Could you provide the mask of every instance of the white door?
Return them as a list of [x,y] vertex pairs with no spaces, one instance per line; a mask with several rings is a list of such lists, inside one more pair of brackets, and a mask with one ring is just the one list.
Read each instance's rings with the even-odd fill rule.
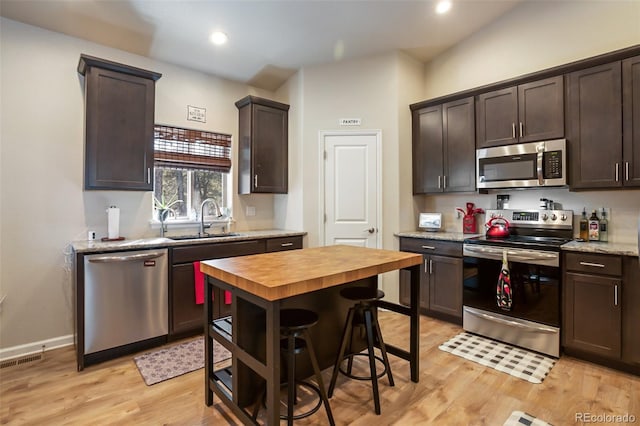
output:
[[379,151],[380,151],[381,131],[364,131],[360,132],[321,132],[321,146],[324,152],[324,189],[323,193],[324,209],[324,245],[345,244],[374,248],[380,248],[381,197],[380,190],[380,177],[381,171]]

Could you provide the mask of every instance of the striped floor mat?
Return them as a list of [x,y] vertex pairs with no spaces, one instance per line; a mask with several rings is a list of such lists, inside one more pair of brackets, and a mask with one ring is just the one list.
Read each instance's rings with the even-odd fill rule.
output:
[[533,383],[541,383],[555,364],[555,359],[496,341],[469,333],[464,332],[456,336],[439,346],[439,349],[500,371]]

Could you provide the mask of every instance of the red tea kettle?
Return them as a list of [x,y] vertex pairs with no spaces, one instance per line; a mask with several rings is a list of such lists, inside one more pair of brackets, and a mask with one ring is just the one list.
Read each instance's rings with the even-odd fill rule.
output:
[[[486,235],[489,237],[494,237],[503,238],[509,236],[509,222],[505,219],[501,217],[492,217],[485,225],[487,228]],[[503,223],[496,223],[500,221]]]

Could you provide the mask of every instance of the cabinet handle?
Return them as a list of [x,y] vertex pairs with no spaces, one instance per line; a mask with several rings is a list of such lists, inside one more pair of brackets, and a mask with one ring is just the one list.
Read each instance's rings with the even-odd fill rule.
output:
[[629,162],[625,162],[625,180],[628,181],[629,181]]
[[516,139],[516,128],[515,123],[512,123],[512,139]]
[[433,271],[433,264],[432,259],[429,259],[429,274],[432,274],[433,273],[432,269]]
[[282,242],[281,247],[288,247],[293,246],[293,243],[291,242],[287,242],[289,243],[283,243]]
[[614,306],[618,306],[618,286],[617,283],[614,287]]
[[616,162],[615,167],[615,181],[618,182],[619,182],[619,163]]
[[424,259],[424,270],[425,274],[428,273],[427,263],[427,259]]
[[433,246],[422,245],[421,248],[431,250],[435,250],[435,247]]
[[586,262],[579,262],[579,264],[583,266],[587,266],[603,268],[605,267],[605,265],[596,263]]
[[256,173],[254,176],[254,187],[257,187],[258,185],[258,176]]
[[443,189],[446,189],[447,185],[447,181],[446,176],[445,174],[443,177]]
[[151,168],[148,168],[147,171],[147,183],[150,184],[151,182]]
[[438,189],[442,188],[441,187],[441,177],[439,174],[438,179]]
[[521,139],[524,135],[524,126],[522,122],[520,122],[519,125],[519,135]]

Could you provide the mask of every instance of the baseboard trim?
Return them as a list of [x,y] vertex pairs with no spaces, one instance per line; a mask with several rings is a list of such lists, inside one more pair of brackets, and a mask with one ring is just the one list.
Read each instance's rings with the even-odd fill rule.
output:
[[44,351],[47,351],[75,344],[74,343],[74,337],[72,333],[71,335],[62,336],[54,338],[11,347],[2,349],[0,349],[0,361],[8,360],[13,358],[20,357],[42,352],[44,347]]

